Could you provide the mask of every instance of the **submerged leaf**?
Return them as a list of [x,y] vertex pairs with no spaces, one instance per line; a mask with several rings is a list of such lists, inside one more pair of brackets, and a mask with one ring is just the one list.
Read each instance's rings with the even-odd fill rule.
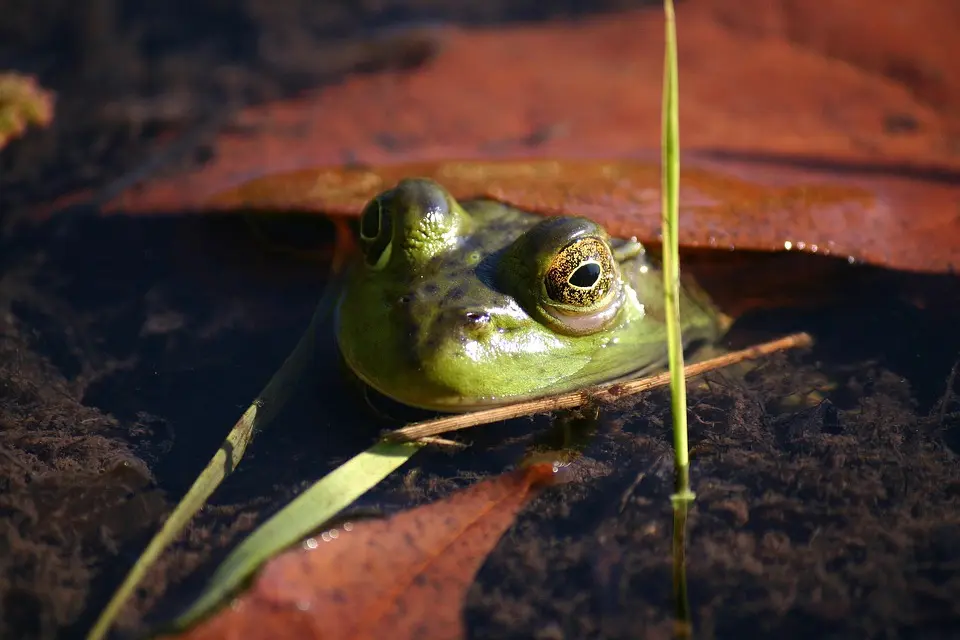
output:
[[248,591],[216,616],[177,637],[181,640],[245,638],[251,640],[378,638],[409,639],[455,638],[463,636],[462,601],[483,561],[536,490],[554,479],[553,466],[540,464],[480,482],[445,499],[381,520],[349,523],[303,543],[302,548],[285,553],[270,562]]
[[[379,164],[454,159],[487,159],[524,156],[575,158],[585,156],[623,158],[643,149],[658,150],[663,39],[662,13],[655,7],[572,22],[560,21],[520,27],[452,30],[445,39],[445,47],[430,64],[412,71],[395,71],[357,76],[307,96],[246,109],[233,128],[214,141],[217,157],[188,179],[193,189],[180,189],[183,196],[206,195],[258,176],[320,166]],[[685,146],[755,153],[803,154],[847,160],[937,164],[959,169],[960,159],[946,141],[957,134],[960,80],[950,64],[960,55],[960,44],[951,31],[960,18],[960,5],[934,0],[876,0],[870,3],[870,20],[862,20],[863,4],[854,1],[855,10],[776,0],[688,0],[677,7],[677,20],[684,30],[678,69],[684,80],[682,110]],[[939,78],[939,86],[949,88],[953,101],[922,100],[915,95],[912,77]],[[149,192],[131,192],[127,205],[141,210],[155,197],[174,196],[175,180],[154,182]],[[910,121],[909,132],[890,124],[895,115]],[[802,25],[802,43],[795,43],[794,24]],[[899,31],[895,40],[886,37],[894,27]]]
[[272,556],[295,543],[304,536],[317,529],[407,461],[422,446],[416,443],[389,443],[381,442],[343,464],[317,482],[272,517],[249,536],[234,550],[217,570],[203,594],[176,622],[177,627],[185,627],[210,611]]
[[[685,34],[680,53],[685,146],[685,174],[681,194],[681,244],[771,250],[795,249],[829,253],[903,269],[946,272],[960,265],[960,225],[956,220],[960,191],[960,79],[947,65],[960,54],[960,42],[948,32],[960,17],[960,5],[933,0],[908,3],[886,0],[870,3],[870,21],[861,20],[862,5],[851,1],[823,7],[793,2],[689,0],[676,11]],[[263,208],[324,209],[355,215],[370,195],[408,175],[433,175],[460,195],[490,195],[546,213],[568,212],[588,215],[620,233],[655,241],[659,231],[657,146],[662,42],[661,15],[654,9],[584,20],[505,29],[451,31],[442,52],[428,65],[414,71],[393,71],[359,76],[301,98],[249,108],[214,143],[215,158],[196,173],[151,182],[107,202],[105,210],[134,212],[199,210],[209,206],[209,197],[263,175],[279,176],[246,188],[242,200]],[[628,159],[627,164],[488,164],[476,161],[529,157],[581,160],[588,158]],[[343,165],[362,168],[344,171],[316,169]]]

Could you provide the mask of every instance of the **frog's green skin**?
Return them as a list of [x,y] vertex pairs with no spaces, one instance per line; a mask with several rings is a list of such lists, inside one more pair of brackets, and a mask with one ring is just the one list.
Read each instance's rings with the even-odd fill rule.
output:
[[[661,273],[651,266],[639,242],[610,239],[600,226],[582,217],[539,217],[487,199],[458,203],[441,186],[430,180],[408,179],[375,198],[363,212],[360,237],[363,256],[348,272],[337,310],[336,329],[339,346],[347,365],[365,382],[383,394],[408,405],[449,412],[466,411],[581,388],[662,367],[667,359]],[[715,340],[720,331],[716,313],[704,299],[684,290],[680,303],[684,343]],[[572,275],[583,262],[594,263]]]

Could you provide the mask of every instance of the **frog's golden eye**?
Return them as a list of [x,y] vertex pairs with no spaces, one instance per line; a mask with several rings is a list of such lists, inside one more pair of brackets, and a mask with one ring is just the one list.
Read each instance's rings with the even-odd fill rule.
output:
[[583,310],[592,310],[609,302],[609,297],[616,289],[617,270],[614,258],[608,245],[602,238],[588,236],[577,239],[560,250],[553,259],[544,276],[544,285],[547,296],[555,303],[572,311]]
[[393,235],[392,228],[392,217],[389,209],[383,206],[382,199],[378,197],[371,201],[363,210],[360,221],[360,240],[364,253],[367,265],[378,270],[385,266],[389,258]]

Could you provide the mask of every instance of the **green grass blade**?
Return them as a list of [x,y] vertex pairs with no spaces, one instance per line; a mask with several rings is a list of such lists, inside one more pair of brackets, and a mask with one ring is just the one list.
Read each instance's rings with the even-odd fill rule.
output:
[[[254,436],[269,424],[284,404],[314,358],[317,332],[325,325],[334,308],[338,288],[332,279],[326,288],[307,329],[294,349],[257,398],[251,404],[234,426],[220,447],[160,529],[144,550],[87,635],[87,640],[100,640],[105,637],[116,618],[139,584],[166,548],[173,542],[220,484],[238,465]],[[333,269],[340,270],[338,262]]]
[[663,273],[669,362],[675,457],[678,474],[677,492],[673,499],[688,501],[695,498],[689,486],[689,464],[683,348],[679,315],[679,249],[678,238],[679,216],[679,178],[680,170],[677,42],[673,0],[665,0],[665,53],[662,120],[662,207]]
[[239,587],[267,560],[281,551],[297,543],[320,527],[403,464],[424,445],[416,443],[400,443],[380,442],[345,463],[318,481],[276,514],[242,542],[228,557],[213,575],[206,589],[187,611],[174,621],[174,627],[183,630],[206,615]]

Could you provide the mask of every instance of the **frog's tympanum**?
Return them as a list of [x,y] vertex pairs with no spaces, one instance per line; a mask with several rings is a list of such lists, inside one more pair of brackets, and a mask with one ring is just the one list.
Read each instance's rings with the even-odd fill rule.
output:
[[[346,363],[364,382],[388,397],[415,407],[454,412],[498,405],[602,383],[662,367],[667,360],[662,279],[638,241],[611,239],[600,225],[581,217],[542,217],[488,199],[459,203],[438,184],[426,179],[406,179],[368,203],[359,222],[362,258],[349,271],[337,309],[336,336]],[[687,289],[680,296],[682,332],[685,345],[714,340],[720,332],[717,315],[705,298]]]

